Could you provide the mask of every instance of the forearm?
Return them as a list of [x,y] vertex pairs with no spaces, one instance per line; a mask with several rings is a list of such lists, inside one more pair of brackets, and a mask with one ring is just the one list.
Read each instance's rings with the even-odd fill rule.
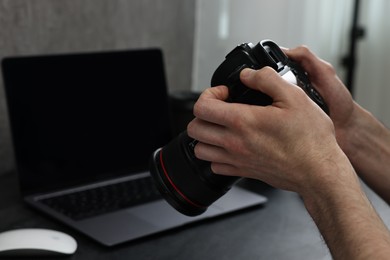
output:
[[348,157],[356,171],[363,180],[380,196],[390,205],[390,131],[380,122],[368,112],[355,103],[354,113],[351,120],[346,127],[339,130],[336,128],[337,138],[341,147]]
[[369,202],[362,189],[357,176],[346,158],[340,163],[330,162],[328,166],[323,169],[323,183],[309,194],[304,194],[303,198],[305,205],[316,224],[331,252],[334,259],[388,259],[390,255],[390,236],[387,228]]

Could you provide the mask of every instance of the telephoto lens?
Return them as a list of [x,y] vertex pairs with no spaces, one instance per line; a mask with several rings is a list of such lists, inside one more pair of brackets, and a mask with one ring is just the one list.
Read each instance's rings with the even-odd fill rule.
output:
[[162,148],[157,149],[153,154],[151,172],[162,195],[175,209],[184,214],[190,216],[194,216],[199,215],[206,211],[209,206],[228,191],[239,178],[214,174],[211,170],[209,162],[201,160],[195,157],[194,150],[197,141],[191,138],[187,135],[187,131],[183,131],[174,139],[168,144]]
[[[159,191],[169,204],[182,213],[189,216],[199,215],[206,211],[209,206],[231,189],[231,188],[240,178],[236,177],[219,175],[212,172],[209,162],[195,158],[194,149],[198,141],[189,137],[186,131],[182,131],[179,135],[162,148],[158,148],[153,154],[150,161],[150,171]],[[324,101],[317,91],[312,87],[306,75],[300,67],[290,61],[280,48],[273,42],[269,40],[264,40],[255,45],[251,43],[243,43],[231,51],[215,71],[211,80],[211,86],[226,85],[229,90],[229,96],[227,102],[243,103],[264,106],[272,104],[272,98],[261,92],[250,89],[242,84],[239,78],[240,72],[245,68],[259,69],[266,66],[271,67],[287,80],[301,87],[306,93],[315,102],[327,113],[328,109]]]

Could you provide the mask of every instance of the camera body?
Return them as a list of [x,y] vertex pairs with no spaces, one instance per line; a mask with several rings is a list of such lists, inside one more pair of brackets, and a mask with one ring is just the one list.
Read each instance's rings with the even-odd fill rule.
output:
[[[159,190],[168,203],[181,213],[190,216],[200,215],[215,201],[229,191],[240,178],[215,174],[211,171],[210,162],[195,158],[194,149],[197,141],[188,136],[187,131],[183,131],[169,143],[163,147],[157,149],[152,155],[150,162],[150,168],[151,174]],[[299,65],[289,60],[277,44],[270,40],[264,40],[255,45],[251,43],[243,43],[231,51],[215,71],[211,80],[211,86],[226,85],[229,89],[229,96],[227,102],[241,103],[264,106],[272,104],[272,98],[262,92],[250,89],[242,84],[239,78],[240,72],[245,68],[260,69],[266,66],[272,67],[276,71],[286,80],[302,88],[309,97],[328,114],[328,108],[323,99],[310,83],[307,75]]]
[[239,76],[241,71],[245,68],[249,68],[257,70],[267,66],[272,68],[287,81],[301,87],[310,98],[328,114],[329,112],[328,107],[321,96],[311,84],[305,71],[300,66],[289,59],[279,47],[276,43],[270,40],[264,40],[254,45],[251,43],[244,43],[239,45],[226,56],[225,61],[221,63],[214,73],[211,80],[211,86],[224,85],[228,86],[229,90],[229,97],[228,102],[242,103],[265,106],[273,103],[272,99],[265,94],[259,91],[253,90],[243,85],[240,81]]

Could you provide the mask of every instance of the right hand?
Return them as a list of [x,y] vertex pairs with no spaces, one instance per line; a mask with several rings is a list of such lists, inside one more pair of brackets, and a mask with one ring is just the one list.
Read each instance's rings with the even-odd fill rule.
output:
[[354,101],[349,91],[337,75],[333,66],[329,63],[319,58],[305,46],[301,46],[291,49],[283,49],[286,55],[292,60],[300,64],[307,73],[312,84],[320,93],[329,107],[330,116],[334,124],[337,138],[342,147],[348,144],[347,138],[352,130],[359,113],[357,108],[358,106]]

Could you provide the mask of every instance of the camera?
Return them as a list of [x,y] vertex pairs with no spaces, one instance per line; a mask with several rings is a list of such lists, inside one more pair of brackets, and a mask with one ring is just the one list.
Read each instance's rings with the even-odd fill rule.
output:
[[[240,177],[218,175],[213,173],[210,166],[210,162],[196,158],[194,151],[197,141],[188,136],[187,131],[184,131],[166,145],[153,152],[150,161],[150,171],[159,191],[168,203],[178,211],[187,216],[194,216],[202,214],[214,202],[230,190],[233,185],[239,181]],[[226,55],[225,59],[214,72],[211,79],[211,86],[226,85],[229,90],[229,96],[226,102],[242,103],[254,105],[265,106],[272,104],[272,98],[262,92],[251,89],[242,84],[239,78],[241,72],[245,67],[257,70],[267,66],[271,67],[286,80],[302,88],[313,101],[328,114],[328,108],[324,100],[311,84],[306,73],[299,65],[288,58],[275,42],[268,40],[262,40],[255,45],[251,43],[244,43],[239,45]]]

